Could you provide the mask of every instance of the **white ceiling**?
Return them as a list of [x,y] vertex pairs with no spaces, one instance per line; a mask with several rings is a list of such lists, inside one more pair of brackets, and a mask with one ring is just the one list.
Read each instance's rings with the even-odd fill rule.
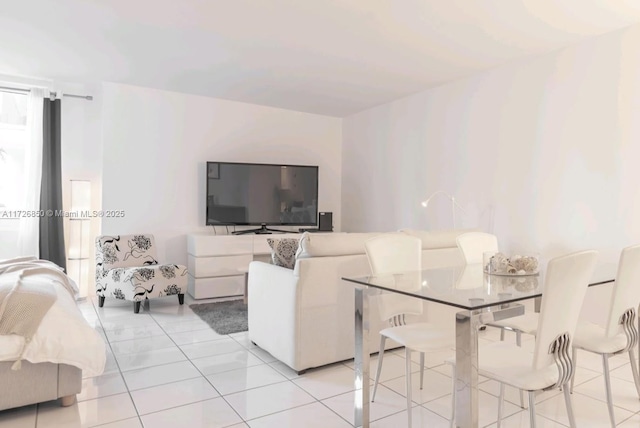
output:
[[550,51],[593,36],[628,26],[640,21],[640,1],[636,0],[16,0],[4,1],[0,10],[0,73],[31,76],[74,82],[111,81],[241,101],[333,116],[345,116],[508,61]]

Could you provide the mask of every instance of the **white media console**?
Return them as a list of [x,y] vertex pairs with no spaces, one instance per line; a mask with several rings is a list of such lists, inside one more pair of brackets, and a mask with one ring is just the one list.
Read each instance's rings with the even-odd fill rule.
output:
[[272,252],[267,242],[267,238],[292,238],[299,239],[302,235],[298,233],[284,234],[217,235],[205,233],[191,234],[187,235],[188,263],[188,292],[195,299],[202,299],[232,296],[243,296],[245,286],[245,274],[251,261],[258,260],[268,261]]

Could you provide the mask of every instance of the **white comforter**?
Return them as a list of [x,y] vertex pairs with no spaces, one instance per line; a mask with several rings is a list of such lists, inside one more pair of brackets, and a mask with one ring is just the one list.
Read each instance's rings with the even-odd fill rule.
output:
[[[22,355],[22,359],[34,363],[48,362],[66,364],[78,367],[84,371],[83,376],[93,376],[101,374],[104,369],[106,358],[105,344],[100,334],[88,324],[77,307],[75,301],[66,288],[47,274],[42,274],[29,280],[45,281],[54,283],[57,295],[57,300],[44,317],[36,333]],[[0,361],[12,361],[17,360],[25,342],[23,337],[15,335],[0,335]]]

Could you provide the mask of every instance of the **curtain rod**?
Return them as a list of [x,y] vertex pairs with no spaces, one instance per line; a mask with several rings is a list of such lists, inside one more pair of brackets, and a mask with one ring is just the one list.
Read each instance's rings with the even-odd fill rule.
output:
[[[29,93],[31,89],[17,88],[0,86],[0,91],[16,92],[21,93]],[[93,96],[87,95],[79,95],[63,93],[61,95],[65,97],[78,98],[84,99],[89,101],[93,100]],[[49,93],[54,97],[58,96],[57,95],[57,92],[53,91]]]

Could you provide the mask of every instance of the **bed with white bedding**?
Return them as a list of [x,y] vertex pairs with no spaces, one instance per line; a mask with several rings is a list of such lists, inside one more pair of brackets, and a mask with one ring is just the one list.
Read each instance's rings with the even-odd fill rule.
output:
[[[99,333],[88,324],[77,307],[75,300],[78,286],[53,263],[28,258],[0,261],[0,343],[0,394],[0,410],[61,398],[64,406],[75,402],[75,394],[80,392],[82,375],[94,376],[102,373],[106,361],[105,344]],[[38,298],[39,290],[46,290],[44,299],[51,301],[38,315],[39,308],[27,306],[33,297]],[[34,321],[23,314],[21,319],[15,315],[25,313],[36,320],[31,333],[25,326]],[[22,308],[16,309],[17,302],[22,302]]]

